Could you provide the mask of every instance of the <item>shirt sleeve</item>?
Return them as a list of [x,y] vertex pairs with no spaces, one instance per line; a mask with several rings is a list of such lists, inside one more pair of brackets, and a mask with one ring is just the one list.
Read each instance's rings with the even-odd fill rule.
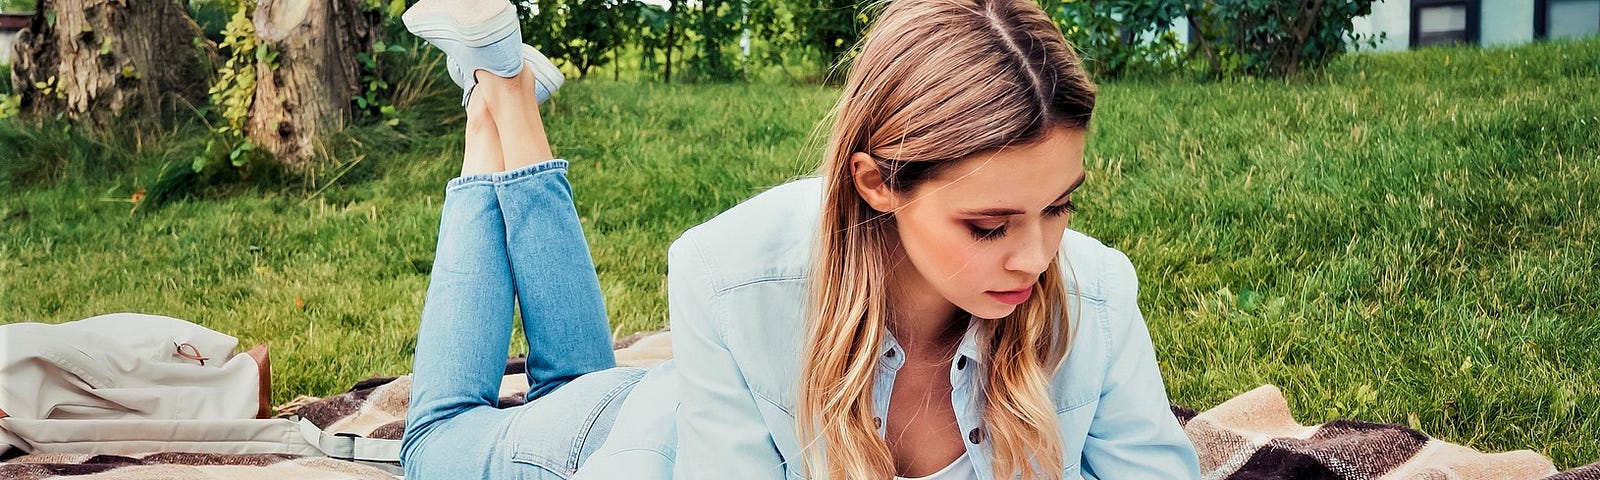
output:
[[687,235],[672,245],[668,254],[668,300],[675,361],[679,372],[680,407],[675,417],[679,436],[678,457],[674,471],[674,479],[780,479],[784,477],[783,463],[742,371],[726,341],[728,314],[723,311],[710,282],[710,271],[704,257]]
[[1193,446],[1172,413],[1146,324],[1137,305],[1138,282],[1132,264],[1123,253],[1109,248],[1110,254],[1105,266],[1106,295],[1110,314],[1101,318],[1101,327],[1110,337],[1106,376],[1100,395],[1099,406],[1092,421],[1083,451],[1083,476],[1089,480],[1131,478],[1200,479],[1198,459]]

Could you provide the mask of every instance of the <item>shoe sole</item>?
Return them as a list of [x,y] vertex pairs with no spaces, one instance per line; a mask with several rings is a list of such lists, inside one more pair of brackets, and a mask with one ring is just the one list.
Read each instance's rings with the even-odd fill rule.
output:
[[[422,0],[408,9],[402,16],[402,20],[409,32],[426,39],[445,39],[461,43],[469,47],[483,47],[514,33],[520,27],[510,2],[490,1],[479,2],[471,1],[456,3],[451,0]],[[491,13],[470,18],[459,18],[449,13],[452,7],[471,7],[473,3],[491,3],[499,5],[498,9],[485,9]]]
[[564,76],[551,60],[532,46],[523,44],[522,58],[533,68],[536,83],[543,87],[552,96],[564,83]]

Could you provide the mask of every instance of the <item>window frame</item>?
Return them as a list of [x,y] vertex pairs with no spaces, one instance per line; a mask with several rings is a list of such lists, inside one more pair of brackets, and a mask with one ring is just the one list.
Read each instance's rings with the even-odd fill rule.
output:
[[[1410,17],[1409,48],[1414,49],[1424,47],[1418,43],[1421,37],[1420,26],[1420,14],[1423,9],[1435,7],[1462,6],[1466,8],[1466,24],[1462,44],[1480,45],[1481,15],[1481,0],[1412,0],[1410,7]],[[1540,4],[1546,0],[1535,0]],[[1536,13],[1535,17],[1537,22],[1539,18]]]
[[[1549,0],[1534,0],[1534,40],[1549,40],[1548,24],[1549,16]],[[1600,17],[1595,20],[1600,23]]]

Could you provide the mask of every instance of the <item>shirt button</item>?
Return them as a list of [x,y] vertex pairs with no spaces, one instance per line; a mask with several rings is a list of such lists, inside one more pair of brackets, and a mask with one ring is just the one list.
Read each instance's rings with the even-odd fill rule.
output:
[[969,433],[968,438],[971,443],[976,445],[980,443],[982,439],[982,434],[979,428],[973,428]]
[[881,418],[879,417],[874,417],[873,421],[874,421],[875,428],[880,428],[882,427]]
[[967,358],[963,356],[963,357],[958,358],[956,365],[958,369],[964,369],[966,362]]

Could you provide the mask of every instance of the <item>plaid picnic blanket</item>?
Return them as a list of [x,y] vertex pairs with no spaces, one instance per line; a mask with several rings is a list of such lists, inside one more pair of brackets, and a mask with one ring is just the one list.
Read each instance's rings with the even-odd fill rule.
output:
[[1485,453],[1437,439],[1405,426],[1341,419],[1310,427],[1295,421],[1279,388],[1268,384],[1235,397],[1207,411],[1197,412],[1174,404],[1172,409],[1199,454],[1204,478],[1239,480],[1289,479],[1328,480],[1600,480],[1600,462],[1559,474],[1547,457],[1528,450],[1499,453]]
[[[1343,419],[1308,427],[1295,421],[1279,388],[1267,385],[1240,395],[1202,413],[1175,404],[1171,409],[1196,447],[1206,480],[1263,480],[1284,479],[1337,480],[1600,480],[1600,462],[1559,473],[1548,458],[1528,450],[1489,454],[1433,438],[1404,426]],[[300,478],[321,480],[394,479],[382,469],[337,460],[287,455],[236,455],[161,453],[140,456],[28,455],[0,464],[0,480],[37,480],[86,476],[105,480],[171,478],[200,479]],[[399,441],[410,387],[409,376],[368,379],[357,383],[349,392],[297,405],[294,412],[327,431],[379,440]],[[618,343],[620,363],[642,367],[659,362],[671,353],[664,334],[653,337],[632,337]],[[508,360],[500,408],[519,405],[526,387],[521,359]]]
[[0,479],[13,480],[75,479],[118,480],[173,479],[202,480],[268,480],[289,479],[312,480],[394,480],[394,476],[376,468],[324,457],[308,457],[284,454],[218,454],[165,452],[133,455],[47,454],[26,455],[0,464]]

